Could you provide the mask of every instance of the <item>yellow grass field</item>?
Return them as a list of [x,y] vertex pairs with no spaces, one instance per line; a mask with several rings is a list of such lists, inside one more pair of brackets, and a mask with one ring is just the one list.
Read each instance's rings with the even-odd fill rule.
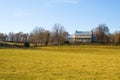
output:
[[120,47],[114,46],[55,46],[53,47],[42,47],[38,48],[20,49],[13,49],[1,48],[0,51],[0,80],[120,80]]

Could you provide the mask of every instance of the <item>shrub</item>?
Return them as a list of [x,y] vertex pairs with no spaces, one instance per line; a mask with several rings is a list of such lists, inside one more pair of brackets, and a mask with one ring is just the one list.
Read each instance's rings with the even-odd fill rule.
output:
[[30,47],[30,43],[29,42],[25,42],[24,45],[26,47]]

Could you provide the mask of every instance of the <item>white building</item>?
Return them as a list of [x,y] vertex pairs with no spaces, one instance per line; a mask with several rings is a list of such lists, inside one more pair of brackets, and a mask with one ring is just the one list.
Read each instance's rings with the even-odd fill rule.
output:
[[68,36],[68,41],[71,42],[77,42],[84,43],[88,43],[92,42],[92,32],[90,31],[77,31],[72,35]]

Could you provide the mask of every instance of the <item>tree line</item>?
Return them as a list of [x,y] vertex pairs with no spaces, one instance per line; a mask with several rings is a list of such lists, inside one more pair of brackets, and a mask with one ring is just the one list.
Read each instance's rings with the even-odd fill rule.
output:
[[15,33],[11,32],[8,34],[0,33],[0,43],[7,42],[24,43],[28,42],[30,43],[37,47],[37,46],[41,45],[45,45],[47,46],[49,44],[56,45],[60,45],[64,44],[64,43],[67,39],[68,33],[65,29],[61,24],[55,24],[53,28],[52,27],[52,31],[46,30],[42,27],[37,27],[33,29],[30,33],[25,33],[21,32]]
[[93,32],[93,37],[95,37],[95,42],[98,43],[111,44],[116,44],[117,45],[118,44],[119,46],[120,42],[120,31],[117,31],[113,33],[110,33],[108,26],[107,26],[104,24],[99,24],[101,25],[97,25],[99,26],[92,30]]
[[[52,27],[52,31],[46,30],[42,27],[37,27],[33,29],[30,33],[25,33],[21,32],[15,33],[11,32],[8,34],[0,33],[0,43],[7,42],[23,43],[30,43],[37,47],[37,46],[41,45],[45,45],[47,46],[48,44],[55,45],[62,45],[67,43],[68,44],[69,44],[69,40],[68,42],[67,37],[69,34],[65,29],[63,25],[59,24],[55,24],[53,28]],[[109,30],[108,26],[107,26],[104,24],[100,24],[100,25],[92,30],[91,29],[92,35],[92,43],[97,43],[112,44],[120,44],[120,31],[117,31],[113,33],[110,33]]]

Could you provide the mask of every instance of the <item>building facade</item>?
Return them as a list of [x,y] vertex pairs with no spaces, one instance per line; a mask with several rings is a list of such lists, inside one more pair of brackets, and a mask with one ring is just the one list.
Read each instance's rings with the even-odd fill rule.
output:
[[92,42],[92,32],[90,31],[76,31],[73,35],[69,35],[68,37],[68,41],[71,43],[77,42],[80,43],[88,43]]

